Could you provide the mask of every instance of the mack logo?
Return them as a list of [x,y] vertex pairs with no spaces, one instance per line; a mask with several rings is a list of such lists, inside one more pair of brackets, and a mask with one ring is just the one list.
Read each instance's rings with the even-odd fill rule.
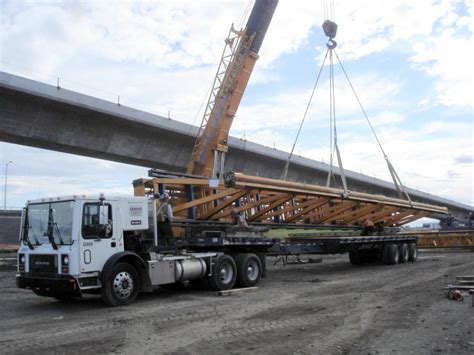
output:
[[34,261],[34,264],[37,265],[50,265],[50,262],[46,261]]
[[142,221],[140,220],[132,220],[131,223],[131,225],[141,225]]

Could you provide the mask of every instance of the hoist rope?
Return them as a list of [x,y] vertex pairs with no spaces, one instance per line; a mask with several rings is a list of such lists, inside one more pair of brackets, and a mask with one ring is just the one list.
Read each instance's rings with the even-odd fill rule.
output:
[[242,28],[242,27],[244,23],[245,19],[247,19],[249,11],[250,11],[251,6],[254,1],[253,0],[249,0],[247,4],[247,6],[243,13],[241,18],[239,22],[238,29]]
[[334,154],[336,154],[342,183],[344,191],[344,196],[347,197],[348,193],[347,184],[343,166],[341,154],[338,145],[336,115],[335,81],[334,78],[334,62],[333,57],[334,47],[334,43],[330,43],[328,46],[329,52],[330,50],[329,56],[330,86],[330,164],[326,184],[327,187],[329,187],[331,183],[331,177],[335,183],[335,177],[333,172]]
[[336,52],[334,50],[334,53],[343,72],[356,99],[373,134],[378,144],[386,162],[394,183],[400,197],[402,197],[402,192],[411,204],[411,199],[394,167],[390,161],[381,143],[365,110],[350,79],[345,69]]
[[383,154],[385,159],[387,159],[387,156],[378,137],[376,133],[360,100],[350,79],[345,69],[336,52],[334,50],[334,53],[343,72],[347,80],[356,99],[373,134]]
[[286,163],[283,171],[281,175],[281,179],[286,179],[290,160],[293,155],[295,147],[299,137],[302,128],[306,118],[314,96],[315,91],[319,82],[320,77],[326,61],[329,51],[329,49],[328,49],[323,60],[322,64],[320,68],[314,85],[308,102],[302,119],[299,128],[294,142]]

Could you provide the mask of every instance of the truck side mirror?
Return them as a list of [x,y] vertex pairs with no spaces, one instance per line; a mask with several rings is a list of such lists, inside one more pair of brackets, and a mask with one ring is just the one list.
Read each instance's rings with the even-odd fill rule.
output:
[[108,214],[109,210],[107,205],[100,205],[99,208],[99,223],[100,225],[104,225],[108,223],[109,218]]

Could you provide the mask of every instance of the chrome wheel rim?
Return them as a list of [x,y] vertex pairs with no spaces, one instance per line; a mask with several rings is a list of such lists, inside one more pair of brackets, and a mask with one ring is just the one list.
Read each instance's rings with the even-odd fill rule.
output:
[[254,260],[250,260],[248,263],[246,271],[247,275],[247,278],[252,281],[254,281],[258,278],[259,272],[259,268],[258,263]]
[[234,275],[234,271],[231,264],[227,262],[226,262],[221,265],[221,266],[219,274],[220,274],[220,280],[225,284],[227,284],[231,282],[232,280]]
[[116,275],[113,281],[113,289],[114,293],[117,297],[121,299],[125,299],[129,297],[132,293],[134,289],[134,284],[132,276],[127,272],[123,271]]

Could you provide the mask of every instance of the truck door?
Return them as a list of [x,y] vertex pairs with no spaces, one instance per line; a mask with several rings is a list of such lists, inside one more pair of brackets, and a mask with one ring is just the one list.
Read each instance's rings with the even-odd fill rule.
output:
[[110,256],[116,253],[118,249],[117,244],[120,228],[118,224],[118,213],[112,213],[116,210],[112,203],[102,202],[93,202],[89,203],[85,203],[83,207],[81,233],[81,250],[80,254],[81,264],[81,272],[88,272],[101,271],[103,266]]

